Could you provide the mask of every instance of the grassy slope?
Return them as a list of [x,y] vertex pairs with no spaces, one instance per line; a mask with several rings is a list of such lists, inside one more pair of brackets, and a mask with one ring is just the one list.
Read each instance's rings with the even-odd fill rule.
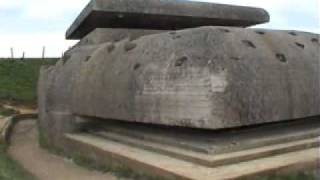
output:
[[[6,60],[0,59],[0,101],[23,104],[28,105],[36,105],[36,86],[41,65],[47,65],[55,63],[56,59],[48,59],[44,60],[40,59],[27,59],[23,61],[19,60]],[[27,173],[17,164],[10,158],[6,152],[6,147],[0,144],[0,180],[32,180],[33,178]],[[10,115],[16,112],[12,110],[3,108],[0,102],[0,115]]]
[[27,59],[23,61],[19,60],[0,60],[0,100],[5,101],[22,103],[23,104],[35,104],[36,100],[36,87],[39,71],[41,65],[46,65],[55,63],[54,59],[47,60],[37,59]]

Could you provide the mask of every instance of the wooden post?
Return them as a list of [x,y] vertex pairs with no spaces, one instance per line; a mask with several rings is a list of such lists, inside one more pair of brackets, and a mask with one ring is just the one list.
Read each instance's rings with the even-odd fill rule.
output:
[[24,60],[25,58],[25,52],[23,52],[21,60]]
[[43,46],[42,53],[42,59],[45,59],[45,46]]
[[13,61],[14,57],[14,51],[12,47],[11,47],[10,51],[11,49],[11,58]]

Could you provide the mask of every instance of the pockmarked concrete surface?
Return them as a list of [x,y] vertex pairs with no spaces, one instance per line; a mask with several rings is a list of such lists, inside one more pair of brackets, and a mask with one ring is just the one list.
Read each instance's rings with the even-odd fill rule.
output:
[[[319,35],[304,32],[218,27],[203,27],[197,28],[145,36],[131,41],[127,39],[119,42],[105,43],[91,49],[85,47],[80,51],[76,51],[69,57],[58,62],[55,66],[42,70],[39,85],[40,123],[46,130],[51,128],[45,126],[56,126],[59,131],[67,132],[72,130],[76,116],[90,116],[99,118],[175,126],[208,129],[216,129],[237,127],[296,119],[320,115],[320,75]],[[52,136],[60,134],[52,130]]]
[[117,42],[126,39],[134,40],[142,36],[160,33],[166,31],[160,30],[152,30],[136,29],[110,28],[97,28],[88,34],[84,37],[74,46],[66,52],[65,53],[65,57],[69,57],[76,51],[78,51],[84,49],[95,49],[99,47],[98,45],[101,44],[108,42]]
[[9,148],[9,154],[29,172],[33,175],[40,180],[113,180],[118,179],[109,173],[105,174],[95,171],[91,171],[78,166],[73,163],[69,160],[54,155],[49,153],[45,150],[41,149],[38,144],[38,140],[36,128],[36,120],[29,119],[18,123],[14,129],[11,140],[11,145]]
[[174,0],[133,0],[91,0],[90,2],[70,27],[66,34],[67,39],[81,39],[96,28],[117,28],[140,29],[173,30],[198,27],[201,26],[231,26],[244,27],[269,22],[269,15],[264,9],[239,6],[225,5],[212,3]]
[[86,36],[80,40],[80,42],[76,45],[80,46],[89,45],[98,45],[107,42],[117,42],[127,38],[131,40],[137,39],[143,36],[148,35],[161,33],[166,31],[160,30],[154,30],[134,29],[129,29],[117,28],[113,29],[109,28],[97,28],[91,32]]

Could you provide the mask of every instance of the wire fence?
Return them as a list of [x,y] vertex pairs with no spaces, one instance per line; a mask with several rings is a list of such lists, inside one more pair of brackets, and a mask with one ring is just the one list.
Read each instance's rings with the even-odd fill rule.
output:
[[47,57],[46,54],[46,48],[44,45],[41,52],[41,56],[40,56],[36,58],[26,58],[26,53],[24,50],[21,55],[19,52],[19,55],[16,54],[14,49],[12,46],[10,49],[10,57],[6,57],[2,58],[0,56],[0,60],[20,60],[37,59],[41,59],[45,60],[52,59],[56,59],[60,58],[64,56],[64,52],[63,51],[60,57]]

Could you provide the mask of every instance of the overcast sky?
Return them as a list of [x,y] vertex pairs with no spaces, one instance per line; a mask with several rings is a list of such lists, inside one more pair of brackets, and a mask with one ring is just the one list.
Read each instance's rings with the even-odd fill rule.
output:
[[[76,17],[90,0],[0,0],[0,57],[10,57],[10,47],[14,47],[15,56],[20,56],[24,50],[27,57],[36,57],[41,56],[42,47],[46,46],[47,52],[47,56],[61,56],[62,52],[75,43],[75,41],[68,41],[64,40],[64,35],[66,30]],[[267,24],[258,26],[259,27],[277,29],[293,29],[320,33],[320,0],[198,0],[201,1],[216,2],[220,3],[253,6],[265,8],[271,14],[271,22]]]

